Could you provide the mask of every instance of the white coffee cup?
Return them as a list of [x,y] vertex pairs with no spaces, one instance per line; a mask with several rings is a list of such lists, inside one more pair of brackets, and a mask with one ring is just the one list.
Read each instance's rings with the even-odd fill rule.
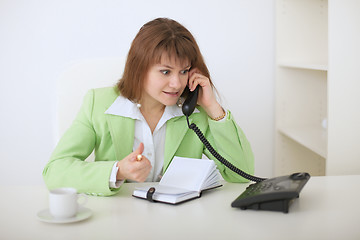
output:
[[[77,212],[78,212],[79,206],[82,206],[86,204],[87,200],[87,196],[84,194],[77,194],[77,190],[73,188],[58,188],[56,189],[50,190],[49,195],[49,210],[51,215],[56,218],[70,218],[76,216]],[[84,198],[84,201],[80,204],[77,199]]]

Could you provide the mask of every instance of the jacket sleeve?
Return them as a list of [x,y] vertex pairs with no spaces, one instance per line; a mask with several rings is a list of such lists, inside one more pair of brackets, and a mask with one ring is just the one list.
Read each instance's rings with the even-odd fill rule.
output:
[[87,162],[85,160],[95,148],[96,140],[96,134],[93,126],[92,119],[94,100],[94,90],[90,90],[86,95],[79,113],[70,127],[65,133],[58,143],[43,171],[43,177],[46,184],[49,189],[61,187],[71,187],[76,188],[79,192],[101,196],[106,196],[115,194],[120,189],[110,189],[109,182],[111,171],[115,161],[103,161]]
[[[209,127],[206,133],[206,137],[213,147],[220,155],[226,159],[235,166],[240,169],[249,174],[254,174],[254,158],[252,150],[250,145],[245,135],[238,125],[236,124],[230,111],[228,111],[227,118],[223,121],[215,121],[209,118],[208,117]],[[245,179],[226,167],[221,163],[205,148],[204,153],[208,158],[213,159],[216,163],[221,174],[226,181],[231,182],[245,182],[249,181]]]

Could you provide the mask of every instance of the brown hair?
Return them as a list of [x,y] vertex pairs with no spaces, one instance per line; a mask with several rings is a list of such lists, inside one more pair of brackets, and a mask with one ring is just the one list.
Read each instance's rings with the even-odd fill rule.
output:
[[[123,76],[119,81],[117,85],[121,95],[134,102],[140,101],[141,97],[144,80],[149,69],[152,65],[160,62],[163,53],[167,53],[169,58],[174,57],[182,62],[189,61],[191,65],[191,68],[198,68],[201,73],[210,79],[209,72],[201,54],[198,46],[193,36],[184,26],[173,20],[166,18],[157,18],[143,25],[132,42],[127,58],[124,71]],[[211,79],[210,81],[211,85],[213,86]]]

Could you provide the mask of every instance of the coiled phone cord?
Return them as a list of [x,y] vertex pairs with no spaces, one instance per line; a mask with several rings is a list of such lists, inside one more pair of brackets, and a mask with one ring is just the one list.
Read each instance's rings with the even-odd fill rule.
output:
[[204,145],[214,157],[228,168],[234,172],[247,179],[254,182],[260,182],[266,180],[266,178],[261,178],[254,176],[251,175],[241,170],[228,161],[217,152],[216,151],[211,145],[205,137],[199,128],[193,123],[189,124],[189,120],[187,116],[186,116],[188,127],[194,131]]

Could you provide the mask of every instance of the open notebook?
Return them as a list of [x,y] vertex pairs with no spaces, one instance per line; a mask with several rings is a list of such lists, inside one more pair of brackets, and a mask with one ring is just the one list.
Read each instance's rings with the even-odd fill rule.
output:
[[149,187],[136,187],[132,196],[147,199],[148,190],[152,187],[154,187],[155,191],[152,195],[152,200],[167,203],[175,204],[195,198],[200,197],[202,191],[222,186],[220,182],[221,177],[219,172],[215,165],[214,161],[205,159],[195,159],[178,157],[174,157],[170,165],[159,183],[155,183]]

